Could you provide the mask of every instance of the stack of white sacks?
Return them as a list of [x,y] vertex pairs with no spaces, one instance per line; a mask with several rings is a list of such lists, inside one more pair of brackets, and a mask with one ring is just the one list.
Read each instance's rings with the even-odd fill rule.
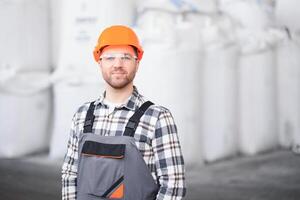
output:
[[[202,1],[198,0],[166,1],[147,0],[140,2],[138,12],[137,30],[142,37],[143,45],[145,49],[145,57],[141,64],[138,79],[138,84],[146,95],[153,97],[157,102],[169,107],[173,113],[178,124],[179,137],[181,138],[184,155],[188,164],[200,164],[204,161],[210,162],[235,155],[239,152],[252,155],[278,147],[279,143],[284,146],[290,146],[292,141],[285,145],[280,140],[289,140],[296,141],[295,134],[289,138],[282,139],[286,134],[278,133],[278,120],[285,115],[278,113],[277,100],[287,94],[276,95],[277,77],[283,75],[277,71],[276,64],[275,49],[284,36],[283,31],[275,27],[274,12],[274,1],[236,0]],[[298,110],[299,104],[289,95],[288,100],[293,102],[290,108],[282,108],[281,113],[288,112],[294,123],[298,122],[298,111],[292,113],[286,109]],[[293,84],[293,95],[299,97],[299,84]],[[201,4],[208,7],[200,7]]]
[[0,62],[0,140],[0,157],[8,157],[8,158],[21,156],[46,149],[48,144],[49,136],[50,106],[51,104],[49,74],[50,69],[49,54],[49,8],[47,0],[13,0],[9,1],[0,1],[0,23],[1,27],[0,38],[0,53],[1,57]]
[[[98,65],[93,60],[92,52],[99,34],[104,27],[114,24],[122,24],[134,27],[140,37],[145,53],[136,78],[136,84],[140,92],[154,101],[169,108],[173,114],[176,121],[186,163],[190,165],[198,165],[233,156],[239,153],[252,155],[281,146],[294,149],[299,152],[300,133],[300,25],[297,21],[297,0],[278,0],[274,11],[274,0],[134,0],[128,1],[106,0],[51,1],[52,47],[53,72],[50,76],[49,48],[49,1],[25,0],[11,0],[0,3],[0,20],[3,30],[0,34],[0,41],[6,49],[0,47],[0,129],[0,157],[15,157],[42,150],[50,146],[50,158],[63,158],[66,150],[72,116],[82,103],[98,98],[104,89],[104,85]],[[53,96],[50,95],[49,87],[53,85]],[[53,113],[50,109],[53,97]]]

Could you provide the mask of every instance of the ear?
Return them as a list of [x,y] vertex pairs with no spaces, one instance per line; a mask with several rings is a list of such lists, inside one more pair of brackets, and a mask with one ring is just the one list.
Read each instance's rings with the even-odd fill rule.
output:
[[100,69],[102,68],[101,60],[100,60],[97,62]]
[[138,71],[139,67],[140,61],[137,60],[136,65],[136,73]]

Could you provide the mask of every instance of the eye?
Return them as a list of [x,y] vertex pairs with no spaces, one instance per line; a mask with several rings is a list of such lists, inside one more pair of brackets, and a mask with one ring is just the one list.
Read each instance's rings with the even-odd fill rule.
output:
[[107,57],[104,58],[108,61],[111,61],[115,60],[115,57],[113,56],[109,56]]
[[132,59],[130,55],[125,55],[121,58],[124,60],[130,61]]

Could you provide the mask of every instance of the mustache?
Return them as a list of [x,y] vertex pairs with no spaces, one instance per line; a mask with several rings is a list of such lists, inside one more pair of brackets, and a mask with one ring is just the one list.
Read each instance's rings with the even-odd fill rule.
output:
[[125,70],[121,69],[116,69],[111,72],[112,74],[117,73],[125,73],[123,74],[127,73]]

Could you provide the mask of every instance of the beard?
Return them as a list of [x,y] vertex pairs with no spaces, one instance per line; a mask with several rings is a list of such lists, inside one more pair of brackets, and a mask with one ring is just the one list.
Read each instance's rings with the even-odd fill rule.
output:
[[124,88],[133,82],[136,72],[134,71],[130,73],[128,73],[125,71],[121,69],[117,69],[119,70],[115,70],[108,74],[103,73],[103,77],[107,84],[111,86],[112,88],[116,89],[120,89]]

